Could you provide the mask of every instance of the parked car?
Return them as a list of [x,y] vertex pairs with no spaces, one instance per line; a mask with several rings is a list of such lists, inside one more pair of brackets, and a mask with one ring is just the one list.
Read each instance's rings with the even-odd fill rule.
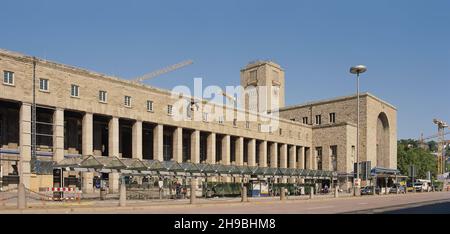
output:
[[395,193],[393,194],[402,193],[406,193],[406,188],[403,186],[399,184],[394,184],[391,188],[390,186],[389,193]]
[[[361,189],[361,195],[374,195],[373,192],[373,190],[374,186],[367,186],[362,188]],[[375,193],[378,194],[380,193],[380,188],[376,187],[375,189]]]

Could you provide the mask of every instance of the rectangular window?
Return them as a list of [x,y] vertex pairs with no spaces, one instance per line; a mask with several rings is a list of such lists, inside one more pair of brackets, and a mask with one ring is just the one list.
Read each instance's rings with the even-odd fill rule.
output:
[[303,117],[302,120],[303,125],[304,124],[308,124],[308,117]]
[[10,85],[14,85],[14,73],[10,71],[4,71],[4,76],[3,83],[6,84]]
[[316,125],[320,125],[321,123],[321,115],[316,115],[315,117],[316,123],[315,121]]
[[279,132],[280,137],[282,134],[282,129],[280,127]]
[[42,91],[49,91],[49,81],[48,79],[44,79],[40,78],[39,83],[39,89]]
[[335,115],[336,117],[335,113],[330,113],[329,115],[330,119],[330,123],[335,123]]
[[172,105],[168,105],[167,107],[167,111],[168,115],[173,115],[173,106]]
[[202,117],[203,115],[203,121],[206,122],[208,121],[208,113],[203,113]]
[[223,124],[224,122],[224,117],[223,116],[219,116],[218,119],[219,124]]
[[249,129],[250,127],[250,122],[248,121],[246,121],[246,128]]
[[337,171],[337,146],[335,145],[331,146],[330,147],[331,155],[331,159],[332,169],[333,171]]
[[79,86],[77,85],[72,84],[71,87],[71,96],[74,97],[79,97]]
[[153,101],[149,100],[147,100],[147,111],[152,112],[153,112]]
[[124,105],[127,107],[131,107],[131,97],[129,96],[124,96]]
[[103,90],[99,91],[99,101],[105,103],[107,102],[107,91],[101,91]]
[[237,125],[237,119],[235,117],[233,120],[233,126],[236,127]]

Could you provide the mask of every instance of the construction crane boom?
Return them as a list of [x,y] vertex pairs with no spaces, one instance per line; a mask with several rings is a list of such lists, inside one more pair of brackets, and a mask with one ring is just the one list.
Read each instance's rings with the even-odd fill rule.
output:
[[132,79],[136,82],[142,82],[142,81],[150,79],[166,73],[173,71],[192,64],[194,62],[191,60],[188,60],[172,65],[166,67],[149,73],[143,75],[134,79]]

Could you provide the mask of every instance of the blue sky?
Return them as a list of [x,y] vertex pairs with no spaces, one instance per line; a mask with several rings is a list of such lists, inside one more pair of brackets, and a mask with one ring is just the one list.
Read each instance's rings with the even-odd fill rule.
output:
[[398,138],[417,138],[422,131],[427,136],[437,132],[431,120],[437,117],[450,122],[449,94],[450,76],[450,1],[379,0],[375,1],[326,1],[322,0],[306,1],[234,1],[172,1],[44,1],[2,0],[0,15],[0,47],[124,78],[131,78],[186,59],[195,60],[193,65],[148,81],[150,85],[169,89],[180,84],[192,85],[194,77],[204,77],[203,85],[237,85],[239,81],[239,70],[251,60],[260,59],[270,59],[280,64],[286,71],[286,101],[288,105],[355,93],[355,81],[348,71],[350,66],[361,63],[367,65],[368,70],[361,79],[361,90],[370,92],[398,107]]

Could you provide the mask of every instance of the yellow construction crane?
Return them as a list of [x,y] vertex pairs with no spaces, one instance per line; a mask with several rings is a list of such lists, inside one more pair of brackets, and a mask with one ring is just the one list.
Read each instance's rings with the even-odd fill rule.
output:
[[437,119],[433,119],[433,123],[438,126],[438,135],[437,133],[438,141],[438,160],[437,164],[438,168],[438,174],[442,174],[445,173],[445,166],[446,162],[444,144],[445,146],[445,135],[449,132],[445,133],[445,129],[449,127],[447,123],[441,120]]
[[147,80],[158,76],[164,74],[181,68],[192,64],[194,62],[191,60],[187,60],[182,62],[168,66],[158,70],[148,73],[134,79],[133,80],[133,81],[138,82],[142,82],[145,80]]

